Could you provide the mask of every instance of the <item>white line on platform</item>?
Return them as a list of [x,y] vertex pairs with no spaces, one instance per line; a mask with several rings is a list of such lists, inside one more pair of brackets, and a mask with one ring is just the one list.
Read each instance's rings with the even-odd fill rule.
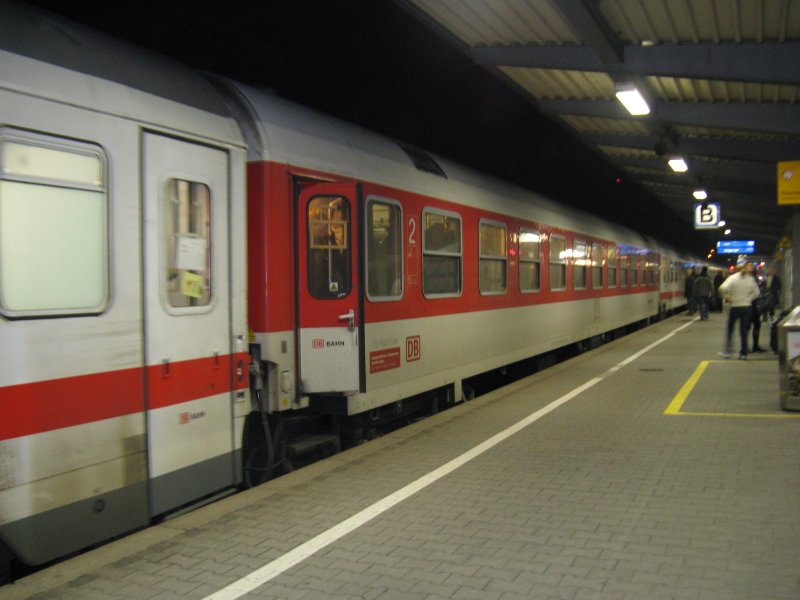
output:
[[204,600],[235,600],[273,579],[317,552],[336,541],[403,501],[479,456],[543,417],[621,369],[662,343],[693,323],[693,319],[612,367],[601,375],[590,380],[447,463],[378,501],[278,558],[205,598]]

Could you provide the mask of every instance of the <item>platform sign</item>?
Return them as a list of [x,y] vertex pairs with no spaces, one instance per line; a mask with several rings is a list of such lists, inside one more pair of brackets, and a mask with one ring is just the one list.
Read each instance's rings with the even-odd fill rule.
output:
[[720,204],[713,202],[699,202],[694,204],[694,225],[695,229],[719,228],[720,224],[721,216]]
[[717,242],[716,251],[717,255],[724,254],[746,255],[755,254],[755,240],[726,240]]
[[800,161],[783,161],[777,163],[777,188],[778,192],[777,205],[785,205],[800,204]]

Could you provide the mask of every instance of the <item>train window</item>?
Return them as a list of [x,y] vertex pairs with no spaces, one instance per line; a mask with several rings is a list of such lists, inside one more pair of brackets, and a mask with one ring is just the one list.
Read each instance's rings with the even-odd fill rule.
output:
[[587,246],[586,242],[578,240],[574,240],[572,255],[573,263],[573,289],[585,289],[587,285],[587,272],[589,261]]
[[98,314],[104,310],[109,299],[106,166],[105,154],[98,146],[2,128],[0,132],[0,313],[8,317],[41,317],[77,314]]
[[367,297],[373,301],[379,301],[399,299],[403,294],[402,210],[398,202],[370,198],[367,202],[366,231],[367,261]]
[[507,288],[507,230],[505,224],[481,220],[479,227],[479,289],[482,294],[496,294],[505,293]]
[[178,179],[169,179],[167,183],[164,211],[165,243],[165,282],[167,303],[174,308],[182,308],[208,305],[211,300],[211,252],[210,237],[211,225],[210,202],[210,190],[206,184]]
[[330,299],[344,297],[350,293],[352,285],[350,247],[348,242],[350,233],[350,204],[347,198],[337,195],[332,196],[315,196],[309,201],[307,209],[308,227],[308,252],[307,283],[309,292],[315,299]]
[[626,254],[620,254],[620,283],[621,287],[628,287],[630,279],[630,255]]
[[602,278],[602,268],[604,256],[603,246],[596,243],[592,245],[591,259],[592,275],[592,287],[595,289],[599,289],[603,287]]
[[461,294],[462,278],[462,250],[461,217],[455,213],[426,209],[423,212],[423,292],[426,297],[442,297],[455,296]]
[[617,259],[618,255],[616,246],[610,245],[606,249],[607,284],[609,288],[613,288],[617,287]]
[[635,286],[639,284],[639,279],[640,257],[636,254],[631,255],[630,286]]
[[541,237],[538,231],[531,229],[521,228],[519,232],[519,277],[520,291],[525,292],[532,292],[540,290],[540,274],[541,270],[540,263],[540,255]]
[[549,241],[550,291],[564,290],[566,287],[567,250],[566,243],[566,238],[556,235],[551,235]]

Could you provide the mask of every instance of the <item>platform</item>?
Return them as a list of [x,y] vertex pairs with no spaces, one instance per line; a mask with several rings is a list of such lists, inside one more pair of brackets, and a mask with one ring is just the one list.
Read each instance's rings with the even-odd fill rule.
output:
[[381,598],[406,599],[636,599],[800,599],[800,414],[779,410],[777,359],[773,354],[753,354],[745,361],[720,359],[725,316],[714,313],[707,322],[678,315],[489,394],[254,489],[227,498],[59,564],[0,589],[0,599],[214,598],[325,599]]

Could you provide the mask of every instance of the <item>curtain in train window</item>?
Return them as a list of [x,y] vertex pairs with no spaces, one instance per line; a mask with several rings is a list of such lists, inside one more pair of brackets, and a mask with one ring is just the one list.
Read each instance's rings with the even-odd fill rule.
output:
[[567,255],[566,240],[563,236],[551,235],[549,245],[550,288],[552,291],[564,290],[566,286]]
[[308,252],[307,285],[309,293],[315,298],[320,299],[340,298],[349,295],[352,286],[351,267],[351,248],[349,243],[350,227],[350,204],[347,198],[337,195],[329,196],[315,196],[309,201],[307,209],[308,235]]
[[393,202],[370,199],[367,204],[366,242],[367,246],[367,294],[370,300],[388,300],[401,298],[403,290],[402,214],[400,205]]
[[591,258],[592,280],[592,285],[593,289],[598,289],[602,288],[602,267],[604,259],[604,250],[602,244],[592,244]]
[[584,241],[575,240],[573,247],[572,255],[573,265],[573,289],[585,289],[587,284],[587,274],[589,259],[587,245]]
[[107,197],[105,178],[105,160],[100,147],[0,128],[0,313],[10,317],[100,313],[107,305],[109,291],[108,272]]
[[613,288],[617,286],[617,259],[618,255],[616,246],[607,246],[606,251],[607,284],[609,288]]
[[211,203],[210,190],[206,184],[178,179],[172,179],[167,182],[164,212],[166,267],[165,278],[167,302],[171,307],[180,308],[209,305],[212,296],[211,281],[211,218],[210,209]]
[[479,289],[482,294],[496,294],[505,293],[507,286],[507,239],[506,226],[500,223],[482,222],[479,225]]
[[521,228],[519,232],[519,273],[520,291],[525,292],[540,291],[540,286],[541,258],[540,254],[541,248],[541,237],[538,231],[531,229]]
[[460,294],[462,282],[462,262],[461,217],[454,213],[426,209],[423,213],[423,291],[426,296],[433,297],[455,296]]

